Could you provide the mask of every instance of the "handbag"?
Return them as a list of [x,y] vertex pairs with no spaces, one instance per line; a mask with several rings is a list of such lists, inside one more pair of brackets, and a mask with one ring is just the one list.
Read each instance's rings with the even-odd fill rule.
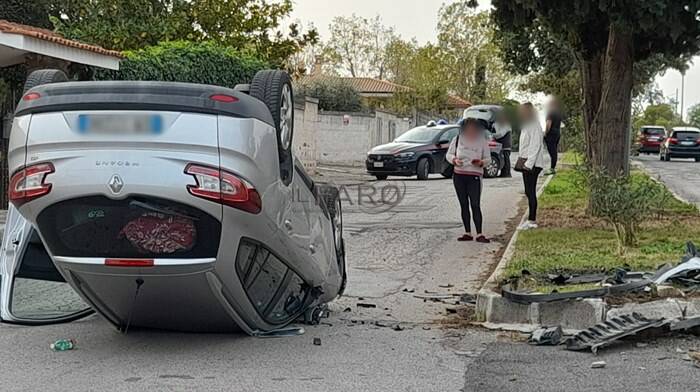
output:
[[525,165],[526,161],[527,163],[527,158],[519,157],[514,167],[514,170],[517,172],[524,172],[529,171]]

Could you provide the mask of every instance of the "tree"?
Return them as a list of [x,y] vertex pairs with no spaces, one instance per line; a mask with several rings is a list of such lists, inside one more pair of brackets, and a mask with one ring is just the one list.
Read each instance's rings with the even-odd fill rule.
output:
[[493,0],[494,19],[499,28],[506,59],[512,64],[518,64],[521,70],[541,70],[542,66],[555,59],[552,54],[559,54],[558,58],[573,62],[579,71],[583,96],[582,116],[585,130],[587,159],[594,169],[602,169],[614,175],[627,174],[629,167],[629,134],[632,96],[636,76],[647,77],[671,65],[683,63],[694,54],[700,52],[700,24],[697,19],[700,8],[700,0],[575,0],[564,2],[555,2],[543,0]]
[[674,126],[678,125],[680,119],[676,114],[674,109],[671,105],[664,103],[651,105],[646,107],[642,114],[634,119],[633,126],[634,130],[637,131],[643,126],[648,125],[657,125],[665,127],[666,129],[670,129]]
[[335,17],[330,25],[330,35],[326,48],[326,56],[336,67],[343,74],[355,77],[369,77],[384,79],[387,75],[387,47],[397,38],[393,28],[384,26],[379,15],[371,19],[363,18],[354,14],[350,17]]
[[358,112],[362,109],[361,95],[349,84],[338,78],[321,78],[310,83],[310,84],[297,87],[296,94],[303,96],[309,96],[319,99],[319,109],[326,111]]
[[315,28],[303,33],[297,23],[292,23],[286,35],[280,29],[281,22],[292,10],[291,0],[272,2],[265,0],[92,0],[88,1],[54,0],[50,12],[57,31],[67,37],[117,50],[135,50],[167,41],[187,40],[192,41],[210,41],[237,49],[255,51],[260,57],[276,66],[282,66],[287,58],[307,45],[315,43],[319,38]]
[[470,7],[468,1],[459,1],[442,7],[439,12],[438,35],[438,46],[441,51],[439,55],[448,77],[452,92],[473,102],[498,102],[505,98],[512,86],[513,76],[506,71],[499,48],[496,44],[495,33],[489,11],[477,12]]
[[0,3],[0,18],[11,22],[33,26],[47,29],[51,29],[52,27],[47,10],[47,4],[45,0],[36,0],[32,1],[22,0],[2,0]]
[[692,126],[700,128],[700,104],[696,104],[689,109],[688,114],[688,123]]

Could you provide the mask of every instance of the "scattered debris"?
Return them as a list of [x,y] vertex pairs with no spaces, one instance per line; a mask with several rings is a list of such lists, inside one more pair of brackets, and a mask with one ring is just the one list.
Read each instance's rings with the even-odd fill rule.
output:
[[76,344],[75,340],[71,339],[59,339],[50,345],[51,350],[59,352],[62,351],[67,351],[72,350],[74,349]]
[[652,282],[646,279],[636,281],[632,281],[628,283],[602,287],[594,289],[585,290],[561,293],[557,292],[549,294],[528,293],[515,291],[510,284],[502,287],[503,297],[504,297],[514,302],[524,304],[541,303],[552,302],[570,299],[585,298],[595,298],[622,294],[637,291],[649,286]]
[[541,328],[533,332],[528,341],[530,344],[537,345],[551,345],[555,346],[560,344],[563,335],[563,331],[561,327],[557,326],[558,327]]
[[591,368],[596,369],[605,368],[607,364],[605,361],[597,361],[599,362],[594,362],[591,364]]
[[428,300],[439,302],[443,300],[446,300],[454,298],[454,296],[450,294],[438,294],[434,293],[432,294],[428,294],[424,295],[420,294],[414,294],[414,297],[419,299]]
[[414,293],[415,292],[415,288],[405,288],[404,287],[403,292],[411,293]]
[[662,318],[650,320],[637,313],[615,317],[581,332],[575,335],[567,341],[567,350],[580,351],[590,348],[593,353],[597,353],[598,349],[627,336],[634,335],[644,330],[661,327],[669,323],[668,321]]
[[647,343],[638,342],[637,344],[636,342],[636,347],[639,348],[645,348],[649,346],[649,344]]
[[362,302],[355,304],[358,306],[356,307],[369,308],[377,308],[377,306],[376,304],[368,303],[360,303]]
[[426,331],[432,330],[431,329],[431,327],[427,326],[423,326],[422,329]]
[[319,346],[323,345],[322,344],[321,338],[314,338],[313,341],[313,345]]
[[448,288],[446,289],[452,288],[455,286],[449,283],[446,284],[440,284],[439,287],[442,288]]
[[690,350],[688,352],[688,356],[692,358],[694,361],[699,362],[700,362],[700,351]]
[[347,307],[342,311],[345,312],[352,312],[352,308],[348,307]]
[[460,302],[463,304],[476,304],[477,300],[477,295],[475,294],[465,293],[460,296]]
[[405,328],[400,325],[402,324],[396,324],[393,328],[394,331],[403,331]]
[[447,307],[446,309],[446,313],[449,314],[456,314],[458,311],[459,310],[455,307]]

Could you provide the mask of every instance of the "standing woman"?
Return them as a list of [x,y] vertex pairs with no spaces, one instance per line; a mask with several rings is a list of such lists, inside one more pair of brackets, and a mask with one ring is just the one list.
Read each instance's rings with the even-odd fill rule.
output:
[[543,169],[545,163],[543,151],[544,140],[543,131],[539,121],[538,114],[531,102],[520,105],[519,114],[522,126],[519,142],[519,158],[516,166],[516,170],[522,172],[525,191],[528,200],[529,212],[528,221],[524,222],[519,228],[523,230],[533,229],[538,227],[536,222],[538,202],[537,201],[537,184],[538,178]]
[[461,123],[461,129],[459,134],[451,143],[445,158],[454,166],[453,182],[461,208],[461,215],[466,233],[457,240],[461,242],[474,240],[471,229],[471,219],[473,219],[476,231],[476,241],[482,243],[491,243],[482,233],[483,218],[480,205],[482,186],[483,168],[490,162],[490,149],[485,134],[486,128],[481,121],[474,119],[464,119]]

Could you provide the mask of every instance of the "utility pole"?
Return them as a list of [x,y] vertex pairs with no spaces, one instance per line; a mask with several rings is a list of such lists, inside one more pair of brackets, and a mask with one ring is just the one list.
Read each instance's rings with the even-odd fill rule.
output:
[[680,117],[682,124],[684,121],[684,95],[685,97],[684,90],[685,70],[680,72],[682,76],[681,91],[681,104]]

